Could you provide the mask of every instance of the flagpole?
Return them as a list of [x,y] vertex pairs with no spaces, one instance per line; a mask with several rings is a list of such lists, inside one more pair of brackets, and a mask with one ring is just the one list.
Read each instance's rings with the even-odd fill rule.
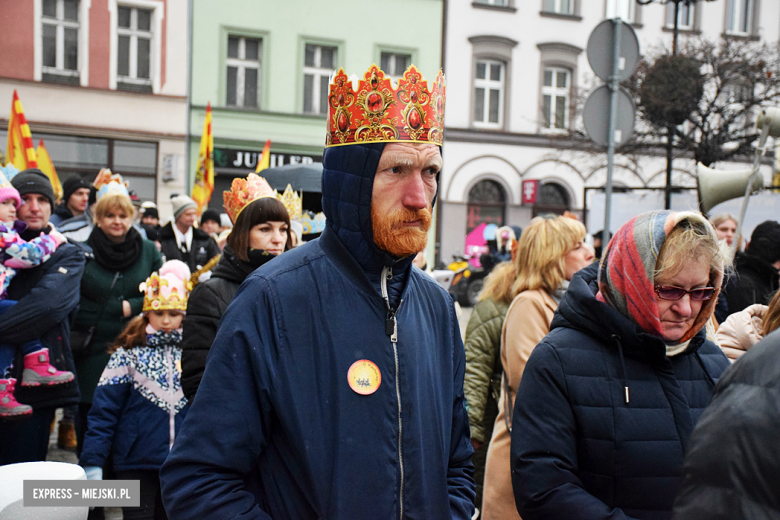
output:
[[185,194],[191,194],[190,169],[191,112],[192,64],[192,42],[193,4],[193,0],[188,0],[188,23],[187,27],[188,33],[188,48],[187,71],[186,121],[185,167]]

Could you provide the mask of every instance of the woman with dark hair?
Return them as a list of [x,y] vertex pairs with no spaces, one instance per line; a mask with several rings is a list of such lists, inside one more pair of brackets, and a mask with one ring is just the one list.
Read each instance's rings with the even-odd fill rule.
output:
[[243,280],[257,268],[291,248],[289,215],[285,207],[262,177],[250,174],[248,178],[234,180],[230,192],[224,192],[225,207],[234,225],[221,256],[209,280],[196,286],[190,296],[187,314],[183,323],[182,352],[182,388],[188,399],[194,398],[204,372],[208,352],[216,335],[220,320]]

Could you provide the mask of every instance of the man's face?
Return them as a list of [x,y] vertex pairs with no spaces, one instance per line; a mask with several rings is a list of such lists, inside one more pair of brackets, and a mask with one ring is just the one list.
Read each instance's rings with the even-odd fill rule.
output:
[[201,224],[201,229],[208,234],[219,233],[221,228],[218,223],[212,220],[207,220]]
[[89,199],[90,190],[87,188],[79,188],[70,196],[67,202],[67,207],[75,214],[83,214],[87,207]]
[[188,228],[192,227],[197,218],[197,209],[193,208],[189,208],[180,215],[176,221],[177,225],[181,228]]
[[156,217],[150,216],[144,216],[142,219],[142,223],[148,225],[153,226],[157,226],[160,220]]
[[431,144],[390,143],[385,146],[378,166],[373,185],[371,213],[374,237],[374,241],[378,247],[398,257],[405,257],[416,253],[424,249],[427,239],[427,232],[431,223],[431,205],[437,189],[437,176],[443,165],[439,147]]
[[51,215],[51,205],[49,199],[42,194],[32,193],[28,193],[21,196],[23,203],[18,210],[18,218],[26,223],[30,230],[41,230],[47,226]]

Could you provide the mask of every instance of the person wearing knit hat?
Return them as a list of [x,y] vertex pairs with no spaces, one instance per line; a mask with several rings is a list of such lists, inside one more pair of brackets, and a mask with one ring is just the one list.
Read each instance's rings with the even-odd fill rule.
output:
[[773,295],[780,287],[780,223],[773,221],[765,221],[757,226],[754,230],[745,251],[737,254],[735,261],[736,276],[731,277],[725,290],[729,313],[739,312],[754,304],[768,305]]
[[54,210],[51,220],[52,224],[57,225],[63,221],[83,214],[86,210],[89,204],[91,184],[79,175],[75,174],[67,178],[63,184],[63,201]]
[[113,467],[119,479],[140,480],[143,488],[155,491],[141,494],[140,508],[124,508],[125,519],[140,512],[146,514],[132,517],[165,518],[159,495],[159,470],[176,438],[190,406],[181,389],[181,324],[186,312],[190,287],[190,271],[184,262],[173,260],[167,262],[139,286],[144,295],[143,314],[132,319],[110,348],[111,356],[104,370],[95,393],[79,462],[90,480],[101,480],[106,461],[113,455]]
[[203,214],[201,218],[200,227],[203,231],[214,237],[221,231],[220,220],[220,216],[218,212],[208,208]]
[[46,175],[40,170],[36,168],[31,168],[20,172],[11,180],[11,184],[15,187],[22,198],[25,194],[32,193],[43,195],[49,202],[52,209],[55,207],[55,195],[50,181]]
[[197,205],[194,200],[187,196],[182,194],[171,197],[174,219],[160,229],[159,240],[163,257],[168,260],[178,259],[184,261],[189,267],[192,272],[197,271],[207,264],[212,258],[221,253],[215,240],[203,230],[193,227],[197,219]]
[[527,361],[517,393],[513,413],[510,463],[517,511],[524,518],[670,518],[680,482],[686,446],[699,416],[709,402],[715,383],[731,364],[718,346],[707,338],[705,325],[712,315],[723,277],[723,258],[714,228],[700,213],[657,211],[641,214],[622,225],[603,252],[601,261],[576,273],[552,320],[550,333],[536,346]]

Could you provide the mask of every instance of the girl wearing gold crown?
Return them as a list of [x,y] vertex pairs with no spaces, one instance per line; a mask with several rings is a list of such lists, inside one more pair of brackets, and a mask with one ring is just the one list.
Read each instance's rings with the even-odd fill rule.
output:
[[79,462],[92,480],[101,480],[104,465],[109,454],[113,454],[113,463],[118,479],[141,480],[141,508],[124,508],[124,518],[166,518],[160,499],[159,471],[189,408],[188,402],[181,389],[181,326],[187,307],[190,285],[190,271],[186,264],[177,259],[164,263],[159,273],[153,273],[139,288],[144,293],[143,314],[133,319],[119,336],[111,349],[111,357],[100,378],[88,419],[88,428]]

